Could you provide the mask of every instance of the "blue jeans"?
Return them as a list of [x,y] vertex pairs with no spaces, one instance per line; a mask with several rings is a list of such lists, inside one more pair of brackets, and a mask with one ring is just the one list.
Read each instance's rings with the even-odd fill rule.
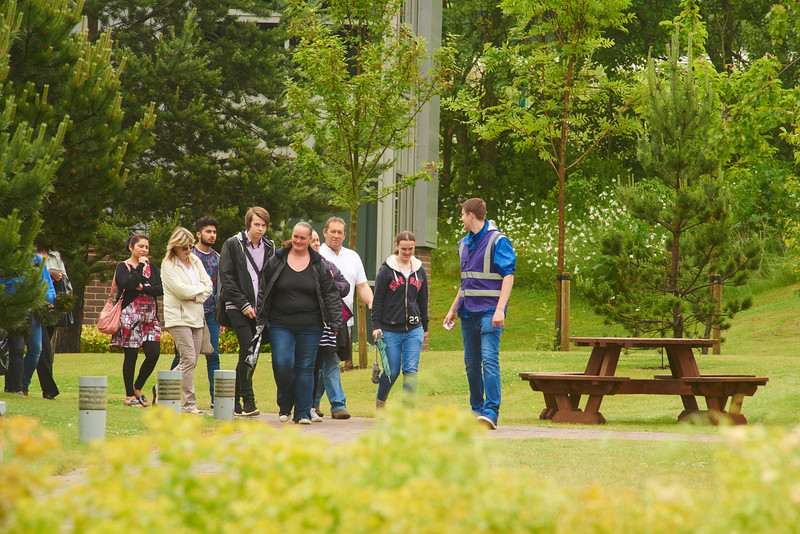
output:
[[206,355],[207,371],[210,390],[210,394],[213,404],[214,394],[214,371],[220,370],[219,347],[220,328],[215,318],[215,313],[213,310],[209,313],[205,314],[205,320],[210,332],[210,339],[214,352],[210,355]]
[[331,352],[326,355],[323,361],[323,364],[318,376],[317,388],[314,395],[313,406],[319,406],[321,401],[322,395],[327,392],[328,399],[331,405],[331,412],[346,409],[346,399],[341,382],[341,377],[338,352]]
[[281,325],[270,323],[269,334],[272,352],[272,364],[277,390],[277,402],[281,414],[290,414],[294,406],[294,422],[303,419],[310,419],[310,411],[312,406],[314,377],[313,373],[317,350],[322,336],[322,326],[305,327]]
[[503,328],[492,326],[493,313],[461,318],[461,325],[464,348],[464,357],[466,373],[470,392],[470,404],[473,412],[490,418],[496,423],[498,418],[501,401],[501,381],[499,363],[499,347],[500,339]]
[[[214,371],[220,369],[219,350],[219,341],[220,329],[215,317],[215,311],[205,314],[205,320],[210,332],[210,341],[214,352],[210,355],[205,355],[207,366],[207,370],[209,385],[209,389],[212,405],[214,401]],[[176,348],[176,353],[170,368],[172,371],[177,367],[180,361],[180,356]]]
[[43,326],[38,318],[34,316],[32,320],[30,336],[26,340],[26,344],[27,350],[23,362],[22,390],[28,391],[32,377],[37,368],[42,349]]
[[381,375],[377,395],[377,399],[382,401],[386,400],[393,385],[402,370],[404,378],[403,389],[412,394],[416,392],[416,375],[418,371],[419,361],[424,338],[424,332],[422,326],[407,332],[397,332],[383,331],[383,338],[386,345],[386,353],[390,369],[390,375],[386,374],[386,368]]

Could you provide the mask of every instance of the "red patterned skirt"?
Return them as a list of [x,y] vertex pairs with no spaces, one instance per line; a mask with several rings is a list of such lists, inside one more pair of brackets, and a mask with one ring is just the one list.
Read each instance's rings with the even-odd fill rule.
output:
[[140,348],[145,341],[160,341],[161,335],[161,328],[156,311],[156,299],[150,295],[140,294],[131,304],[122,309],[120,317],[120,327],[111,339],[111,346],[127,348]]

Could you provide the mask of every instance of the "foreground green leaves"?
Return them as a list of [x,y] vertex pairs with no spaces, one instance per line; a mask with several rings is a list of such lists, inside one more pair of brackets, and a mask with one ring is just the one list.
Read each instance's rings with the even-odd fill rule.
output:
[[[528,472],[494,468],[485,462],[487,447],[469,414],[442,408],[426,412],[391,411],[353,445],[333,446],[324,439],[253,422],[229,423],[210,435],[201,435],[201,418],[176,416],[162,409],[146,414],[151,433],[137,438],[98,445],[96,461],[90,467],[64,478],[52,478],[47,470],[14,464],[0,470],[0,486],[9,489],[0,503],[0,524],[6,532],[97,532],[155,530],[173,532],[377,532],[665,532],[792,532],[800,517],[800,431],[737,428],[726,432],[728,442],[716,465],[718,483],[702,492],[691,492],[684,486],[653,481],[642,492],[616,487],[592,486],[585,490],[559,486],[551,480],[532,478]],[[12,418],[7,423],[10,447],[19,455],[34,456],[55,445],[52,437],[24,418]]]

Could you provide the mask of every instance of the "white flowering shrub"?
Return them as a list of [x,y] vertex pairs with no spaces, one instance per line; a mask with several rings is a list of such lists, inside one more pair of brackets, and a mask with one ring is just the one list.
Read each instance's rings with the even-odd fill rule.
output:
[[[558,203],[552,200],[540,201],[509,198],[504,201],[504,208],[497,213],[488,213],[487,217],[510,239],[517,255],[517,267],[515,282],[532,288],[543,287],[548,289],[555,286],[558,250]],[[615,195],[616,181],[612,182],[587,199],[583,194],[578,208],[569,203],[565,206],[565,271],[578,276],[585,276],[601,261],[600,240],[603,233],[614,227],[626,228],[637,233],[644,247],[649,248],[662,245],[663,236],[659,232],[642,226],[633,221]],[[443,270],[458,269],[457,244],[464,234],[460,218],[455,214],[440,221],[439,248],[436,259],[444,264]]]

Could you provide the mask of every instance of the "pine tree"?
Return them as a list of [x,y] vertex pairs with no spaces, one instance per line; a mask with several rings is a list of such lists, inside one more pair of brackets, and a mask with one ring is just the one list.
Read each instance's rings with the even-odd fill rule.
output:
[[319,194],[294,167],[288,151],[290,127],[282,99],[289,70],[284,31],[275,24],[275,7],[271,2],[257,3],[240,0],[165,2],[158,0],[87,0],[87,13],[112,31],[119,53],[129,58],[122,78],[125,109],[137,110],[151,101],[156,103],[155,143],[138,160],[137,175],[120,195],[114,212],[117,224],[133,225],[174,216],[187,227],[202,215],[213,215],[222,223],[219,232],[221,239],[241,230],[245,211],[251,205],[263,205],[276,221],[320,208]]
[[20,0],[17,4],[21,18],[19,29],[9,51],[11,66],[7,77],[19,102],[14,123],[26,123],[35,128],[44,128],[48,135],[54,135],[57,126],[65,121],[62,161],[53,178],[51,191],[44,199],[42,210],[42,230],[37,239],[43,246],[59,250],[64,258],[76,297],[76,325],[71,330],[71,350],[78,351],[84,287],[97,266],[88,260],[88,252],[95,239],[100,219],[114,194],[123,188],[129,160],[150,142],[145,130],[152,125],[152,110],[138,109],[130,112],[127,125],[123,124],[119,75],[121,71],[111,64],[112,45],[109,33],[103,34],[93,43],[89,42],[87,28],[81,27],[83,2],[71,0]]
[[[43,198],[51,186],[51,181],[60,161],[61,149],[60,144],[64,136],[65,122],[56,123],[52,129],[53,135],[48,135],[48,128],[42,125],[35,129],[25,122],[15,121],[17,107],[16,88],[7,80],[10,68],[9,50],[19,31],[19,19],[16,0],[5,0],[0,8],[0,94],[3,104],[0,120],[0,329],[11,330],[22,326],[31,311],[43,304],[45,288],[40,282],[42,267],[36,267],[30,262],[35,253],[34,240],[42,225],[40,213]],[[23,95],[21,99],[31,98],[35,95]]]
[[650,179],[620,189],[620,197],[632,218],[623,221],[602,240],[603,259],[586,294],[597,310],[611,322],[621,324],[636,335],[653,334],[681,337],[688,335],[707,337],[711,326],[728,327],[727,319],[750,303],[732,300],[726,303],[722,311],[716,311],[709,292],[712,274],[724,285],[741,285],[757,265],[759,250],[757,243],[735,237],[730,207],[731,198],[721,174],[721,167],[712,159],[714,132],[720,129],[716,102],[710,83],[699,81],[690,40],[685,65],[681,60],[681,50],[677,38],[673,38],[668,60],[660,73],[652,57],[648,63],[648,100],[643,113],[647,126],[640,140],[639,158]]

